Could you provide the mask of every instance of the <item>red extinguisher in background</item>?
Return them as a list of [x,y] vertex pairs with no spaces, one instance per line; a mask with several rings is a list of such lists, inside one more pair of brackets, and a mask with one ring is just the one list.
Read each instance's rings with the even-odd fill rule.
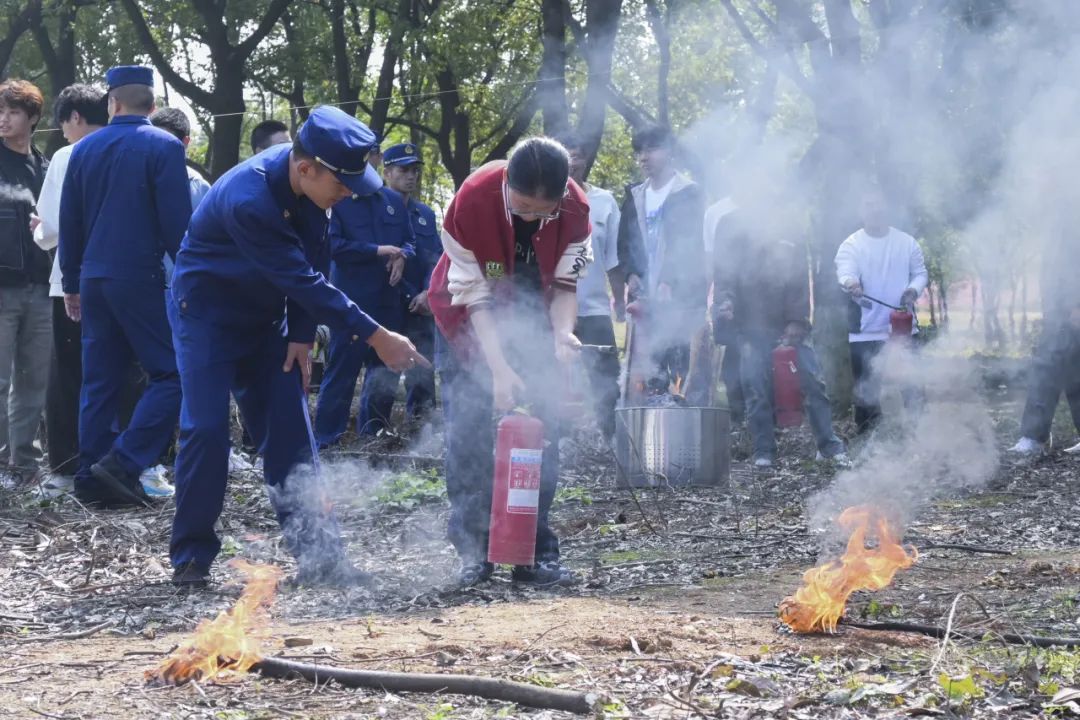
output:
[[772,354],[773,372],[774,408],[777,426],[786,428],[800,426],[803,421],[803,401],[797,362],[797,348],[783,344],[774,349]]
[[491,563],[532,566],[535,560],[535,546],[541,478],[541,466],[544,443],[544,426],[540,420],[523,413],[510,413],[498,422],[495,447],[495,458],[487,560]]

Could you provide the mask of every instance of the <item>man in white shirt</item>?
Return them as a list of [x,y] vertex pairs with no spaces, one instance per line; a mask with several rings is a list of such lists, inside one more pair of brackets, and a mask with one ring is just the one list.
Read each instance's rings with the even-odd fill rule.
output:
[[863,228],[850,236],[841,244],[835,258],[838,281],[852,299],[849,339],[852,369],[855,383],[855,421],[858,433],[867,432],[880,415],[880,379],[872,368],[874,359],[880,352],[889,336],[891,309],[867,298],[874,298],[888,304],[906,307],[913,306],[927,285],[928,275],[921,248],[913,237],[889,225],[887,221],[887,205],[881,189],[873,185],[864,191],[862,203]]
[[[52,324],[54,345],[46,394],[45,422],[51,478],[48,483],[58,489],[67,489],[78,467],[78,424],[80,391],[82,380],[80,324],[70,319],[65,311],[58,254],[53,259],[50,281],[50,295],[53,299]],[[48,252],[58,247],[61,191],[70,156],[75,143],[109,123],[105,90],[90,85],[76,84],[62,90],[53,105],[54,122],[70,145],[57,149],[51,160],[36,207],[37,221],[34,238],[37,245]]]
[[613,352],[586,351],[584,357],[589,377],[597,420],[605,440],[612,443],[615,430],[615,407],[619,395],[618,380],[620,369],[612,320],[611,298],[608,291],[609,277],[619,265],[618,248],[618,232],[620,213],[617,202],[611,192],[586,183],[585,178],[587,173],[586,160],[579,137],[572,133],[564,133],[557,138],[567,150],[570,158],[570,176],[585,190],[590,210],[593,261],[578,280],[576,291],[578,308],[575,334],[584,345],[611,347]]

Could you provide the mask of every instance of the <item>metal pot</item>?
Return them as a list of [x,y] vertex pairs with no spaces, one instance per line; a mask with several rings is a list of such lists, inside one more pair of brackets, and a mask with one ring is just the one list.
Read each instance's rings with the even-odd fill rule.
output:
[[618,485],[625,487],[644,487],[702,485],[708,486],[725,485],[729,479],[730,459],[730,415],[728,409],[691,407],[633,407],[617,409],[616,449]]

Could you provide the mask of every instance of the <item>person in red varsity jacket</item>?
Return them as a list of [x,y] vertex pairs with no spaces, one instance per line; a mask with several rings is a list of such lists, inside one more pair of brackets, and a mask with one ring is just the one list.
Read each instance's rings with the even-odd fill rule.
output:
[[575,575],[560,563],[558,540],[547,522],[557,483],[560,387],[566,375],[562,364],[573,360],[581,347],[573,332],[576,319],[576,283],[591,260],[589,210],[584,191],[569,178],[569,157],[563,146],[545,137],[522,140],[506,161],[496,161],[479,168],[463,183],[445,214],[442,236],[444,253],[432,276],[429,302],[443,340],[437,355],[441,373],[446,431],[446,482],[452,508],[448,534],[462,560],[461,586],[469,586],[490,578],[494,567],[486,561],[493,472],[494,409],[502,413],[523,404],[544,423],[547,443],[542,459],[535,565],[513,567],[514,581],[541,585],[572,584]]

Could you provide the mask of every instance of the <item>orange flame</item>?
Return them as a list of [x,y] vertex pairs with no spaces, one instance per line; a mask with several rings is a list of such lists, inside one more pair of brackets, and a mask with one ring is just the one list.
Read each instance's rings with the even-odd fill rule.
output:
[[244,672],[261,659],[260,648],[268,622],[267,609],[274,599],[277,584],[282,576],[282,570],[276,566],[247,563],[241,559],[230,562],[244,577],[246,584],[234,607],[221,613],[213,621],[205,620],[199,624],[193,637],[178,648],[154,670],[146,673],[148,681],[164,684],[182,684],[189,681],[215,677],[224,671]]
[[[879,590],[890,584],[898,570],[911,567],[919,556],[914,547],[905,548],[899,544],[897,536],[887,519],[875,508],[866,505],[846,508],[838,519],[838,525],[851,531],[845,554],[838,560],[830,561],[809,570],[803,576],[804,585],[792,596],[784,599],[779,608],[780,618],[797,632],[834,632],[850,595],[857,590]],[[866,540],[872,525],[878,542],[878,548],[866,548]]]

